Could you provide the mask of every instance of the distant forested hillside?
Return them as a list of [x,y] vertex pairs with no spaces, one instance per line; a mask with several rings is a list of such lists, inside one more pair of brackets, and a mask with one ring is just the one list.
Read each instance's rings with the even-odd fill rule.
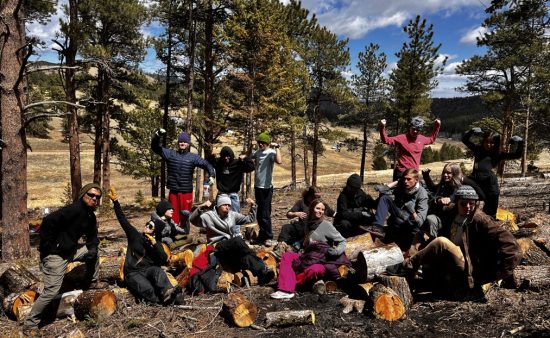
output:
[[443,98],[433,98],[431,109],[432,113],[435,117],[439,117],[442,121],[442,131],[451,134],[461,133],[469,129],[472,122],[476,121],[491,114],[488,107],[484,104],[479,96],[473,96],[469,97]]

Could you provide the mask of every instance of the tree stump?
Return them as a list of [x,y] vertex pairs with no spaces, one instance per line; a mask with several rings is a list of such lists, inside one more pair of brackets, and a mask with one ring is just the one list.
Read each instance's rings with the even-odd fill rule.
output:
[[10,294],[3,299],[3,310],[9,317],[14,319],[19,322],[23,321],[27,315],[30,311],[35,301],[38,297],[38,292],[31,290],[24,291]]
[[345,253],[348,258],[352,261],[356,260],[360,252],[374,248],[375,246],[374,242],[370,233],[366,233],[361,235],[356,236],[346,239],[346,244]]
[[391,289],[381,284],[377,284],[372,287],[368,301],[373,314],[376,318],[391,321],[397,320],[403,317],[406,313],[406,309],[403,301],[397,293]]
[[117,310],[117,299],[114,292],[106,290],[87,290],[78,296],[74,304],[74,308],[75,316],[79,319],[84,319],[88,316],[97,319],[102,319],[110,316]]
[[258,314],[258,310],[256,305],[249,301],[244,294],[240,293],[230,293],[224,301],[223,306],[224,313],[227,319],[239,327],[247,327],[253,324],[256,319]]
[[380,275],[378,278],[378,281],[385,286],[390,288],[397,293],[405,305],[405,309],[409,309],[413,303],[413,297],[408,283],[405,277]]
[[550,287],[550,266],[546,265],[547,266],[519,266],[514,269],[513,276],[514,283],[518,289],[523,290],[528,290],[539,291],[547,289]]
[[534,265],[532,266],[546,265],[550,264],[550,258],[539,246],[535,244],[533,240],[529,238],[518,238],[517,242],[523,255],[522,260],[522,265]]
[[392,243],[387,245],[360,252],[355,265],[356,269],[356,273],[359,283],[363,283],[373,279],[376,276],[384,272],[388,266],[404,262],[404,258],[401,249],[396,244]]
[[311,310],[291,310],[287,311],[270,312],[266,313],[266,327],[275,326],[283,326],[306,325],[315,325],[315,313]]

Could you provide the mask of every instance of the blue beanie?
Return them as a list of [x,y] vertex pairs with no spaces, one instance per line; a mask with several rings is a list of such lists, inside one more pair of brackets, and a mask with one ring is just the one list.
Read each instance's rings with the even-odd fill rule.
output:
[[187,143],[191,143],[191,139],[188,133],[184,132],[181,132],[178,138],[178,143],[182,143],[183,142]]

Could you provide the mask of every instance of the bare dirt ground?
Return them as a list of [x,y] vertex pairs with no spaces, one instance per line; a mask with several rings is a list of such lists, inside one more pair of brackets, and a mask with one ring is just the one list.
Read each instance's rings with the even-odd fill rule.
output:
[[[273,282],[267,286],[239,289],[258,306],[257,329],[233,327],[221,315],[221,305],[226,294],[221,293],[187,297],[188,309],[137,304],[132,298],[120,298],[117,311],[112,317],[101,320],[89,320],[73,322],[68,319],[60,319],[43,327],[39,334],[44,337],[70,337],[76,328],[87,337],[368,337],[392,336],[437,337],[446,336],[505,337],[509,336],[536,337],[550,336],[550,290],[542,289],[537,291],[506,289],[493,284],[486,294],[486,301],[458,302],[438,299],[429,294],[415,294],[415,302],[404,319],[392,322],[374,319],[368,312],[343,314],[339,299],[345,295],[342,291],[333,294],[319,295],[300,290],[292,300],[270,300],[269,295],[277,285]],[[62,173],[68,166],[66,144],[52,144],[52,140],[33,140],[33,153],[29,153],[29,204],[31,217],[39,217],[44,207],[58,207],[69,176]],[[501,206],[517,214],[521,222],[536,217],[541,228],[550,228],[550,180],[538,178],[526,180],[507,178],[502,183]],[[322,159],[320,183],[324,197],[330,205],[335,206],[337,196],[349,174],[359,170],[359,153],[338,152],[328,149]],[[135,195],[139,189],[147,195],[148,184],[114,173],[112,181],[119,191],[120,200],[131,223],[140,228],[148,219],[153,208],[134,204]],[[116,256],[118,251],[127,242],[112,212],[105,208],[99,216],[100,236],[100,256]],[[316,325],[265,328],[265,314],[270,311],[311,309],[316,313]],[[286,221],[285,213],[300,195],[299,191],[276,190],[273,200],[273,224],[276,235]],[[18,337],[20,328],[18,323],[3,315],[0,318],[0,337]],[[365,190],[374,195],[372,184],[389,181],[391,174],[390,170],[381,172],[367,172]],[[275,171],[275,187],[280,188],[288,184],[289,170],[287,163]],[[20,262],[39,276],[37,251],[33,249],[32,256]],[[87,178],[91,176],[91,148],[85,145],[83,169]],[[433,175],[441,171],[443,163],[430,164]],[[543,263],[548,264],[548,252],[543,252]],[[31,241],[36,246],[38,237],[32,234]],[[536,264],[527,257],[523,264]],[[467,168],[472,165],[465,160]]]

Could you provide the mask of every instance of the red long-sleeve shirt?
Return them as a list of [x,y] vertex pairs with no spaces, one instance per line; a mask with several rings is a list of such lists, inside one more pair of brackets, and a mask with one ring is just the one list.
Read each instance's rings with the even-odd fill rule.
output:
[[379,128],[381,142],[388,145],[397,145],[397,160],[396,167],[398,171],[402,172],[410,168],[419,169],[421,156],[424,146],[434,143],[439,133],[440,127],[440,123],[434,123],[434,126],[431,135],[428,137],[419,134],[414,140],[409,134],[400,134],[392,137],[388,136],[384,126],[382,124]]

